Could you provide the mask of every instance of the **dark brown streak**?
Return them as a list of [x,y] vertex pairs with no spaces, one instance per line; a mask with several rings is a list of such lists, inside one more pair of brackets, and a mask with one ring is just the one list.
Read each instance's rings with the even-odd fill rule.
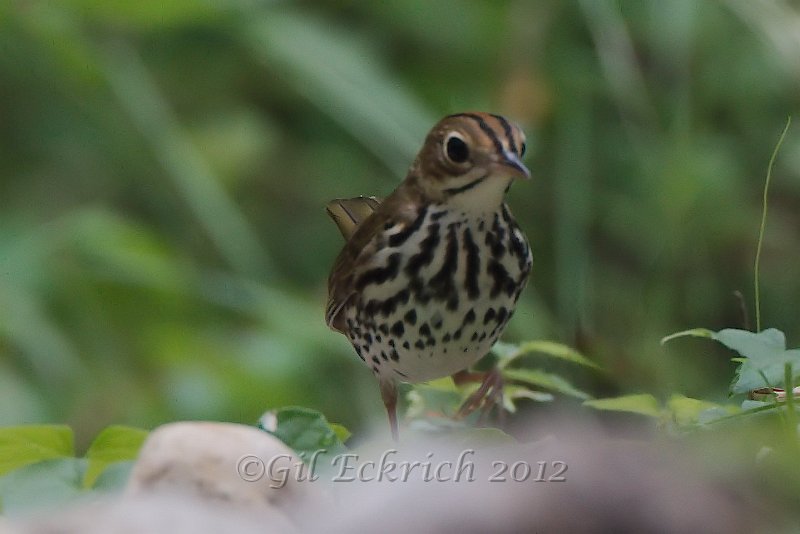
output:
[[503,128],[506,137],[513,153],[520,155],[515,144],[513,138],[512,128],[510,124],[503,116],[497,115],[492,114],[491,116],[498,120],[501,124]]
[[462,193],[471,189],[478,185],[488,177],[488,173],[480,177],[475,180],[468,183],[463,186],[454,188],[449,188],[444,190],[444,193],[451,196]]
[[466,117],[476,121],[481,130],[489,137],[493,144],[498,154],[502,154],[504,151],[502,144],[494,131],[480,116],[468,113],[457,115]]
[[429,264],[433,259],[433,254],[435,249],[439,242],[439,223],[434,223],[428,226],[428,235],[420,244],[420,252],[410,258],[405,268],[408,275],[416,276],[422,267]]
[[454,285],[454,277],[458,268],[458,253],[459,243],[454,227],[451,226],[448,232],[447,239],[447,243],[444,260],[440,269],[428,282],[433,289],[437,297],[441,300],[447,299],[456,293],[456,289]]
[[464,241],[464,246],[467,256],[464,284],[470,299],[474,300],[478,298],[480,293],[478,280],[480,265],[479,249],[473,239],[471,230],[467,227],[464,231],[463,237]]
[[423,206],[419,211],[418,215],[413,222],[401,231],[389,237],[388,242],[389,247],[397,247],[401,245],[413,234],[421,227],[426,216],[428,210],[427,206]]
[[389,256],[386,266],[373,268],[363,273],[358,279],[355,285],[356,290],[361,291],[368,285],[373,284],[382,284],[393,279],[397,276],[399,269],[401,257],[401,253],[395,253]]
[[518,228],[511,216],[506,205],[503,203],[502,210],[502,215],[508,229],[509,235],[509,250],[513,256],[517,257],[520,271],[525,271],[525,265],[528,255],[527,245],[517,237],[515,230]]

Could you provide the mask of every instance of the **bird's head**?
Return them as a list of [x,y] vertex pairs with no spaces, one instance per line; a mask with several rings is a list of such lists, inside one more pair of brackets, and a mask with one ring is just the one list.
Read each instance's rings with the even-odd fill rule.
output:
[[447,116],[437,123],[428,134],[422,148],[413,165],[411,175],[426,195],[433,200],[480,207],[484,205],[492,209],[501,203],[504,195],[513,179],[530,179],[530,172],[521,160],[525,152],[525,136],[520,128],[501,116],[479,112],[471,112]]

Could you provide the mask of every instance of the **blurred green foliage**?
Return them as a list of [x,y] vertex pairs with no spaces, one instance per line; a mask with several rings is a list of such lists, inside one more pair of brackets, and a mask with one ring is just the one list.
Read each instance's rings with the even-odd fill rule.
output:
[[[327,330],[323,320],[326,276],[342,240],[321,209],[329,198],[388,193],[404,173],[429,126],[441,115],[474,108],[503,113],[524,125],[535,179],[510,191],[511,206],[534,246],[533,280],[506,335],[507,340],[556,339],[575,346],[610,371],[608,389],[722,399],[727,393],[730,354],[699,343],[677,342],[667,351],[657,341],[671,332],[700,325],[715,329],[746,326],[734,290],[741,290],[751,311],[752,268],[765,166],[786,117],[800,110],[800,15],[786,3],[763,0],[580,1],[542,0],[404,2],[205,0],[8,0],[0,4],[0,424],[67,422],[83,445],[110,422],[146,427],[177,418],[254,422],[267,408],[292,404],[315,408],[352,429],[383,412],[376,385],[341,336]],[[790,346],[797,346],[800,245],[800,135],[790,131],[775,168],[761,273],[764,324],[786,331]]]

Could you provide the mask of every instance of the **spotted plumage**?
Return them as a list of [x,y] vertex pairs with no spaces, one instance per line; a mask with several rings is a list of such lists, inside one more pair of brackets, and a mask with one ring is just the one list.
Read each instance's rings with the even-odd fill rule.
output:
[[393,431],[396,436],[396,381],[422,382],[462,371],[486,354],[501,334],[511,316],[531,269],[530,247],[503,200],[513,179],[530,176],[520,159],[525,150],[522,131],[502,117],[483,113],[465,113],[446,117],[433,127],[404,181],[383,202],[373,196],[332,201],[327,208],[347,240],[331,271],[326,319],[329,326],[347,336],[361,359],[370,366],[379,381]]

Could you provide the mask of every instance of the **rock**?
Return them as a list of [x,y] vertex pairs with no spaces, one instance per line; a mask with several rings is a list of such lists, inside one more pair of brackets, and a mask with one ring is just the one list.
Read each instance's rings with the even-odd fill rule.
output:
[[180,422],[164,425],[154,430],[143,445],[130,477],[126,493],[131,496],[159,493],[171,493],[248,508],[275,507],[286,510],[290,505],[300,505],[301,501],[322,498],[320,490],[307,482],[299,482],[292,472],[303,463],[286,445],[268,433],[249,426],[215,422]]
[[1,518],[0,519],[0,534],[20,534],[21,531],[11,526],[8,522]]
[[536,442],[496,446],[448,446],[441,440],[420,439],[398,446],[387,459],[397,467],[384,470],[383,482],[376,477],[388,463],[381,459],[387,451],[364,452],[352,461],[348,476],[356,474],[360,465],[369,467],[362,472],[372,480],[333,484],[336,488],[336,507],[316,514],[322,521],[309,531],[323,529],[327,532],[535,532],[753,532],[770,523],[763,505],[736,472],[721,476],[701,463],[694,452],[669,443],[612,439],[591,425],[577,427],[557,421],[547,421],[552,436]]
[[318,508],[326,496],[322,490],[291,475],[301,460],[279,440],[266,432],[244,425],[210,422],[179,422],[165,425],[154,430],[143,445],[122,496],[78,503],[64,509],[51,512],[48,517],[15,521],[5,532],[0,522],[0,534],[90,533],[141,533],[198,534],[224,532],[250,533],[277,532],[298,532],[298,519],[309,517],[308,510]]
[[266,532],[286,532],[290,534],[298,532],[295,526],[273,508],[243,511],[220,501],[210,502],[199,498],[176,494],[166,494],[162,493],[101,500],[91,503],[84,503],[51,513],[47,518],[20,522],[17,531],[12,531],[8,534],[146,534],[157,533],[180,534],[212,534],[222,532],[235,532],[239,534],[262,534]]

